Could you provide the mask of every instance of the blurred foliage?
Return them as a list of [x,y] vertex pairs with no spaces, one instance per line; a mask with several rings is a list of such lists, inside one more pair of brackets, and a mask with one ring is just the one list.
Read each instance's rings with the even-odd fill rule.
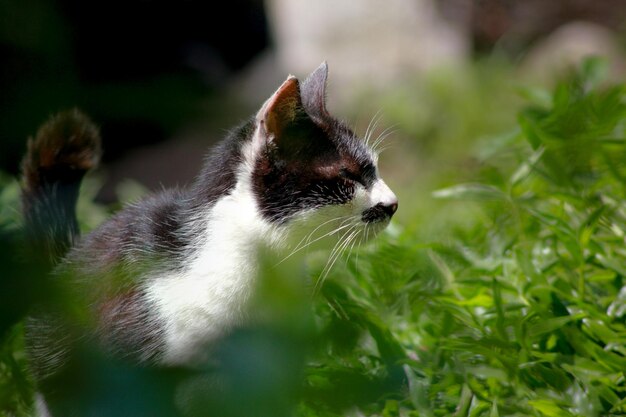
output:
[[[609,86],[602,83],[603,61],[591,58],[550,92],[534,88],[517,88],[528,104],[515,118],[510,114],[502,117],[512,129],[504,135],[472,142],[451,157],[445,144],[430,168],[443,160],[455,162],[465,153],[478,162],[466,182],[435,191],[431,205],[401,205],[410,222],[394,223],[372,244],[354,249],[345,262],[338,262],[314,298],[298,277],[317,279],[326,264],[328,252],[308,254],[305,264],[295,259],[276,267],[271,257],[267,262],[252,325],[233,334],[215,353],[220,365],[175,378],[176,402],[184,415],[329,417],[334,416],[430,417],[439,416],[614,416],[626,414],[626,292],[623,281],[626,274],[626,207],[626,86]],[[27,376],[18,316],[16,324],[4,333],[0,350],[0,416],[27,416],[32,388]],[[146,403],[158,397],[153,374],[95,360],[93,368],[117,386],[109,396],[123,397],[112,406],[100,397],[101,415],[121,415],[119,406],[127,401],[134,415],[170,415]],[[480,125],[479,104],[494,106],[487,88],[468,95],[482,98],[471,103],[462,93],[455,102],[449,92],[435,93],[443,110],[449,108],[456,125],[443,119],[429,120],[436,135],[467,137],[474,131],[487,132],[491,126]],[[7,232],[16,228],[16,183],[2,177],[0,223]],[[106,218],[107,210],[89,203],[95,184],[88,182],[79,209],[87,230]],[[404,128],[427,138],[421,122]],[[450,181],[446,167],[429,175]],[[141,192],[128,183],[122,193],[127,196]],[[3,273],[1,294],[13,275]],[[395,117],[408,119],[408,110],[400,109]],[[15,265],[7,258],[2,258],[2,265]]]

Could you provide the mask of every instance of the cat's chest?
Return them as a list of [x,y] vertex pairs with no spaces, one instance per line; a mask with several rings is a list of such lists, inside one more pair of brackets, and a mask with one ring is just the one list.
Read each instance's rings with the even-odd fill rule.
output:
[[152,280],[147,289],[148,297],[156,307],[158,316],[164,327],[165,348],[164,361],[171,364],[182,364],[201,359],[205,347],[222,336],[231,328],[245,321],[247,314],[247,307],[256,284],[258,248],[269,233],[266,225],[259,217],[254,199],[246,193],[238,190],[232,194],[217,201],[201,224],[193,254],[184,267],[178,272]]

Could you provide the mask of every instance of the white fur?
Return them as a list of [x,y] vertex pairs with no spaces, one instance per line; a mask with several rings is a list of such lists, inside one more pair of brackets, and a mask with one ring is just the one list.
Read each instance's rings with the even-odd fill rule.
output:
[[244,150],[244,162],[237,178],[236,186],[231,193],[219,199],[206,215],[205,227],[197,244],[198,252],[187,268],[182,272],[151,280],[147,292],[148,296],[157,306],[160,318],[165,324],[165,352],[163,361],[168,364],[183,364],[202,360],[203,347],[223,335],[228,330],[245,319],[247,303],[251,297],[257,268],[256,256],[261,244],[277,245],[282,236],[278,229],[272,226],[261,217],[253,195],[250,181],[253,166],[261,144],[258,129],[254,137]]
[[369,195],[370,207],[380,203],[387,205],[397,204],[398,201],[396,196],[390,188],[386,184],[383,180],[379,178],[373,184]]
[[35,416],[38,417],[51,417],[51,415],[49,411],[45,401],[43,397],[40,393],[36,393],[35,396],[34,406],[35,408]]

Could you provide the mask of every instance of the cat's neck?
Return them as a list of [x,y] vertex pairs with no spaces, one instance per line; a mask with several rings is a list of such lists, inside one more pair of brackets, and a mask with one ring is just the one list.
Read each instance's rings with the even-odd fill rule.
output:
[[242,149],[249,145],[255,134],[254,119],[251,119],[230,132],[227,137],[213,148],[206,158],[201,171],[189,189],[192,205],[192,209],[198,212],[203,212],[218,199],[234,189],[239,179],[241,164],[243,158]]
[[151,281],[148,290],[149,298],[154,301],[161,318],[166,324],[164,362],[171,364],[187,363],[204,359],[197,354],[203,352],[202,346],[221,337],[230,329],[246,320],[248,305],[256,286],[259,250],[264,246],[277,247],[284,241],[284,236],[280,229],[263,219],[252,190],[251,169],[256,152],[254,138],[240,144],[240,164],[234,175],[234,184],[231,190],[215,199],[203,217],[195,220],[192,225],[196,229],[193,252],[184,266],[178,271]]

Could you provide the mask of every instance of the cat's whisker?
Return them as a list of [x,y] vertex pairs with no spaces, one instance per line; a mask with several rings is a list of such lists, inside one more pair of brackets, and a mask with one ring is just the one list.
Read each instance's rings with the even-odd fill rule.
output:
[[365,235],[364,230],[361,234],[357,247],[357,249],[355,257],[355,267],[356,271],[359,271],[359,256],[361,249],[361,248]]
[[[302,243],[305,242],[304,245],[307,245],[310,240],[315,232],[327,224],[333,222],[333,221],[337,221],[343,218],[343,219],[347,219],[345,220],[339,224],[338,228],[342,226],[348,221],[350,216],[341,216],[329,220],[319,225],[304,237],[302,239],[296,246],[297,247],[293,250],[299,250]],[[332,231],[331,234],[335,231]]]
[[[351,244],[352,245],[355,241],[358,236],[359,232],[358,228],[351,233],[351,234],[346,240],[345,244],[336,256],[336,260],[344,254],[348,248],[349,247],[351,248],[348,252],[346,259],[346,261],[349,259],[352,248]],[[331,268],[332,270],[332,265]]]
[[362,233],[361,234],[361,238],[357,249],[355,265],[358,272],[359,255],[361,250],[362,243],[367,242],[367,240],[370,226],[367,223]]
[[335,218],[323,223],[317,227],[300,241],[292,252],[277,263],[276,265],[279,265],[285,261],[298,252],[304,249],[318,241],[326,237],[333,235],[350,226],[350,224],[345,224],[354,216],[343,216],[348,218],[343,221],[339,226],[321,236],[311,240],[314,233],[322,227],[327,224],[333,221],[336,221],[344,217]]
[[350,248],[348,254],[346,258],[346,263],[348,263],[355,245],[357,243],[357,239],[359,235],[362,231],[361,229],[357,229],[355,232],[355,235],[353,239],[352,238],[352,243],[350,246]]
[[380,110],[375,114],[374,114],[370,120],[363,136],[363,139],[366,145],[367,145],[368,139],[370,132],[371,127],[374,120],[377,115],[380,111]]
[[[340,256],[343,250],[344,251],[354,238],[357,233],[353,230],[359,225],[355,225],[350,230],[343,235],[339,245],[335,245],[335,247],[331,253],[331,255],[319,278],[318,279],[314,289],[314,294],[318,293],[330,271]],[[343,238],[348,235],[345,239]]]
[[386,145],[376,151],[377,154],[380,155],[392,146],[390,145]]
[[328,266],[331,261],[340,247],[343,243],[344,239],[350,232],[354,226],[353,226],[341,236],[331,250],[328,260],[322,271],[316,281],[313,292],[314,295],[317,294],[321,286],[322,277]]
[[[369,240],[369,236],[370,230],[371,228],[369,224],[365,224],[365,229],[361,238],[361,242],[359,244],[359,250],[363,243],[367,243]],[[357,251],[357,269],[359,260],[358,257],[359,257],[359,253]]]
[[336,257],[341,253],[342,248],[347,240],[349,236],[358,225],[352,225],[341,237],[338,241],[334,246],[330,253],[329,258],[322,272],[326,270],[329,265],[331,260]]
[[[361,246],[369,241],[370,225],[368,224],[365,225],[365,230],[364,230],[362,235],[361,236],[361,241],[359,244],[359,249],[361,249]],[[357,251],[357,259],[359,255],[359,254]],[[357,261],[358,263],[358,258]]]
[[397,130],[397,125],[392,125],[384,130],[378,137],[371,146],[372,149],[377,153],[379,153],[377,147],[381,144],[382,144],[385,139],[396,132]]
[[[385,137],[384,142],[382,140],[377,146],[376,150],[376,154],[379,156],[390,147],[394,144],[393,139],[387,141]],[[388,136],[393,135],[397,130],[397,129],[392,132],[390,132]]]
[[372,145],[372,149],[377,150],[381,143],[390,136],[397,132],[398,129],[394,126],[390,126],[380,133]]
[[[337,221],[341,219],[344,219],[335,229],[323,235],[321,238],[332,235],[346,227],[346,223],[350,221],[353,216],[342,216],[332,220]],[[320,239],[319,237],[311,242],[311,239],[316,231],[329,222],[326,222],[321,225],[315,228],[308,236],[306,240],[306,245],[313,243]]]
[[369,142],[379,122],[382,117],[381,112],[382,114],[382,109],[379,109],[372,118],[366,130],[366,132],[364,136],[364,140],[366,145],[369,146]]

